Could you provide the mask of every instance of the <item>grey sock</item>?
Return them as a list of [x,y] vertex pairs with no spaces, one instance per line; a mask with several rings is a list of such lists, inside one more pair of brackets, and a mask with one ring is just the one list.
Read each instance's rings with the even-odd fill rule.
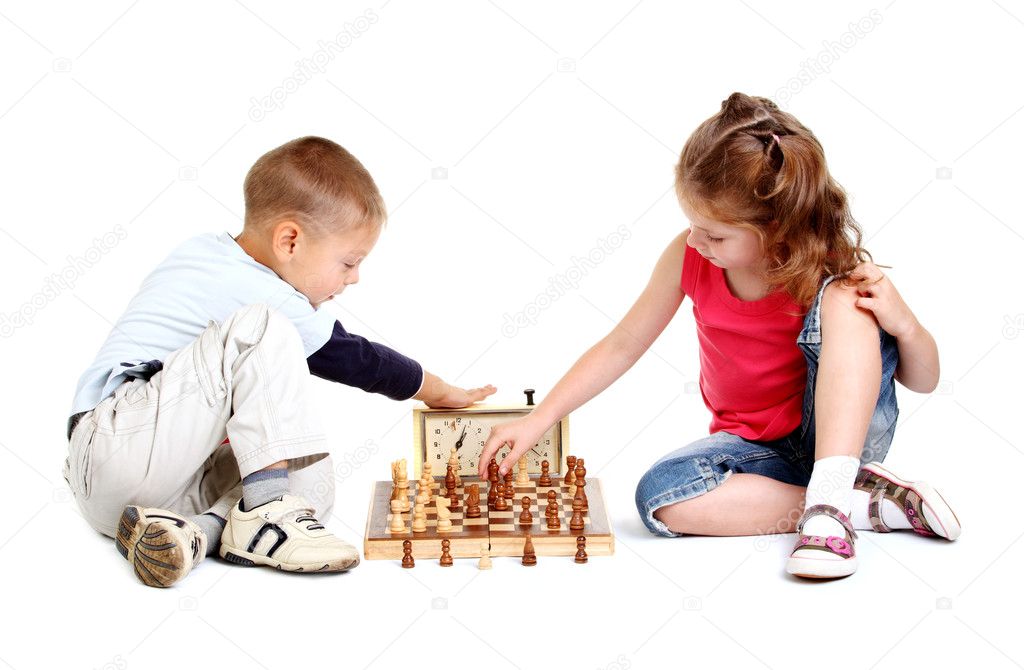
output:
[[227,521],[212,513],[208,512],[190,517],[190,520],[197,524],[205,532],[208,542],[205,556],[213,555],[219,548],[222,531]]
[[247,511],[280,497],[288,492],[288,468],[278,468],[261,470],[250,474],[242,480],[243,491],[242,500],[242,511]]

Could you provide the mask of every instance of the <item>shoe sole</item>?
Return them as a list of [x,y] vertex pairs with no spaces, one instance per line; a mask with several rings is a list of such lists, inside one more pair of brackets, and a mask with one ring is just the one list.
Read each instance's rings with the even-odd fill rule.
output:
[[787,561],[786,569],[789,574],[800,577],[812,579],[829,579],[845,577],[851,575],[857,570],[858,564],[856,557],[844,559],[818,559],[798,557],[790,557]]
[[961,534],[961,526],[957,517],[950,506],[936,489],[925,482],[912,482],[904,480],[898,477],[879,463],[872,462],[863,466],[863,468],[904,488],[914,491],[921,499],[921,504],[927,509],[931,516],[938,524],[938,528],[933,526],[932,530],[941,537],[950,541],[955,541]]
[[226,547],[223,542],[218,552],[221,558],[233,564],[245,567],[257,567],[261,566],[270,567],[283,571],[301,573],[330,573],[345,572],[359,565],[359,557],[346,563],[338,562],[333,562],[310,564],[294,564],[279,561],[269,557],[251,553],[240,549]]
[[172,540],[162,522],[146,522],[137,506],[127,506],[122,513],[115,538],[115,545],[120,554],[131,564],[138,579],[147,586],[165,588],[175,584],[190,568],[190,554],[187,555],[181,546]]

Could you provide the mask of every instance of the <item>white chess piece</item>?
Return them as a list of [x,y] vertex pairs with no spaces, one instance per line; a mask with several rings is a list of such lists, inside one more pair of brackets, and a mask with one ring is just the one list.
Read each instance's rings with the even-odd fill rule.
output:
[[518,470],[516,484],[521,486],[525,486],[529,484],[529,480],[527,460],[527,456],[523,455],[518,461]]
[[424,532],[426,529],[426,516],[424,504],[418,501],[415,506],[413,515],[412,532],[417,533]]
[[454,528],[450,518],[451,514],[449,506],[451,501],[445,497],[438,496],[435,501],[437,512],[437,526],[436,530],[439,532],[449,532]]
[[478,569],[483,570],[487,570],[492,568],[492,562],[490,556],[489,550],[486,545],[481,545],[481,549],[480,551],[481,555],[478,564]]
[[391,511],[392,515],[390,527],[389,528],[392,533],[404,533],[407,529],[404,521],[401,515],[401,501],[397,500],[391,500]]

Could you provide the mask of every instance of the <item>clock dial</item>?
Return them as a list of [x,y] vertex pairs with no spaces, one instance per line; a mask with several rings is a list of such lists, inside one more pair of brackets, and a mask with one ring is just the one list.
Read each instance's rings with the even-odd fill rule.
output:
[[[503,411],[488,412],[484,411],[425,412],[422,416],[423,422],[424,457],[431,463],[432,472],[435,476],[444,474],[453,448],[455,448],[460,466],[460,475],[476,475],[480,455],[493,426],[518,418],[522,413]],[[561,453],[558,423],[543,435],[537,444],[526,453],[529,472],[540,474],[541,461],[548,460],[551,472],[558,472]],[[499,463],[510,451],[509,445],[503,445],[495,455]]]

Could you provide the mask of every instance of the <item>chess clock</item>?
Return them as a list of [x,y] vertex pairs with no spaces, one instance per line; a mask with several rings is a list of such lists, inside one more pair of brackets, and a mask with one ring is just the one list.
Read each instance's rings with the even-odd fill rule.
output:
[[[533,410],[533,389],[526,389],[526,405],[514,406],[477,404],[463,409],[432,409],[421,406],[413,410],[413,421],[416,477],[420,475],[423,462],[430,461],[433,476],[444,476],[452,448],[456,449],[460,476],[473,476],[477,474],[480,455],[493,426],[520,418]],[[565,457],[568,453],[568,417],[564,417],[543,434],[538,443],[526,452],[529,474],[540,474],[542,461],[548,460],[551,474],[564,472]],[[495,455],[499,463],[510,451],[509,445],[503,445]]]

